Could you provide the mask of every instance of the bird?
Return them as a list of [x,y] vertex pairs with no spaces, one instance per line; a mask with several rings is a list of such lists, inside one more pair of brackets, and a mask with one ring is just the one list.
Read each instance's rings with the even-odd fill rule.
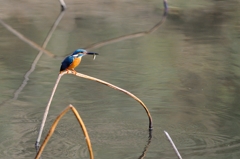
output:
[[75,68],[80,64],[81,60],[82,57],[86,55],[93,55],[93,59],[95,59],[96,55],[100,55],[97,53],[93,52],[89,52],[83,49],[76,49],[72,54],[68,56],[63,60],[60,68],[60,73],[58,74],[60,74],[65,71],[67,71],[67,74],[69,70],[73,71],[76,76],[76,73]]

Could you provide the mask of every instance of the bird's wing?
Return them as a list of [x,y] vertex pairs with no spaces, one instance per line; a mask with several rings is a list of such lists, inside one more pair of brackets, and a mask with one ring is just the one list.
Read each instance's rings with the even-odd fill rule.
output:
[[69,56],[64,59],[60,68],[60,71],[63,71],[67,69],[73,61],[74,59],[74,57],[73,56]]

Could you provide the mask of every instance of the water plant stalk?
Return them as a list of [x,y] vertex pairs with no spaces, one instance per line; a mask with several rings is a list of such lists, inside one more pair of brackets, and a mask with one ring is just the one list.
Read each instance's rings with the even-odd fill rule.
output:
[[37,140],[35,144],[36,151],[40,150],[39,149],[41,136],[43,131],[43,130],[47,117],[51,103],[56,90],[59,82],[63,74],[59,74],[54,86],[53,91],[52,89],[52,93],[51,95],[48,103],[44,113],[41,125],[38,136]]
[[170,136],[167,131],[164,131],[165,134],[172,146],[179,159],[183,159],[182,158],[178,150]]
[[[148,116],[149,122],[149,130],[151,131],[153,127],[152,118],[150,113],[146,105],[137,97],[133,94],[124,89],[121,88],[105,81],[101,80],[97,78],[93,77],[80,73],[77,72],[76,75],[74,72],[70,71],[67,73],[72,74],[73,74],[79,77],[80,77],[94,81],[98,82],[99,83],[103,84],[107,86],[122,92],[128,95],[133,98],[142,105],[142,106],[146,112]],[[65,74],[68,72],[64,72],[61,74]]]
[[[17,99],[19,94],[27,84],[27,83],[29,79],[29,77],[33,71],[34,71],[39,60],[43,54],[43,51],[39,51],[39,52],[31,66],[30,70],[24,75],[24,80],[19,88],[15,91],[13,100],[16,100]],[[53,33],[57,27],[63,16],[65,12],[61,12],[54,23],[49,32],[42,46],[43,49],[45,49],[53,34]]]
[[126,35],[125,35],[111,39],[104,41],[98,43],[92,44],[84,48],[87,50],[95,49],[100,47],[114,43],[126,40],[136,38],[150,34],[154,32],[159,29],[161,25],[165,22],[167,15],[168,11],[168,7],[167,0],[163,0],[164,10],[161,20],[154,26],[148,30],[147,31],[143,31],[130,34]]
[[[137,97],[131,93],[121,88],[107,82],[90,76],[76,72],[69,71],[68,70],[68,74],[72,74],[77,76],[80,77],[91,80],[98,82],[112,88],[120,91],[130,96],[140,103],[142,105],[148,116],[149,122],[149,131],[151,131],[153,127],[153,124],[151,115],[146,105]],[[45,110],[43,118],[39,132],[37,140],[35,144],[35,147],[38,152],[41,137],[43,130],[47,117],[52,100],[56,90],[59,82],[62,76],[66,74],[67,74],[67,71],[66,71],[60,74],[59,75],[57,79],[51,95],[49,101]]]
[[44,149],[50,138],[54,132],[61,118],[70,110],[72,110],[72,111],[77,119],[81,127],[85,137],[89,152],[90,156],[90,159],[94,159],[93,151],[92,148],[90,139],[86,128],[85,125],[78,112],[75,108],[75,107],[70,104],[70,105],[63,110],[58,116],[55,120],[51,127],[40,148],[35,157],[35,159],[39,159]]
[[49,51],[48,51],[31,40],[30,40],[24,36],[24,35],[20,33],[16,30],[14,29],[9,25],[2,20],[0,18],[0,24],[1,24],[8,30],[15,35],[20,39],[28,44],[35,49],[39,50],[40,51],[41,51],[47,55],[51,57],[56,57],[56,55],[55,55]]
[[66,5],[64,1],[65,0],[59,0],[61,5],[61,11],[67,10],[66,9]]

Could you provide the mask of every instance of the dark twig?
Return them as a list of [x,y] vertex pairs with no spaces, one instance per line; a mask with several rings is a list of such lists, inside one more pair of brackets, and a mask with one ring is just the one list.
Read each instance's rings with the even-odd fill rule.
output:
[[14,29],[9,25],[4,22],[4,21],[0,19],[0,23],[8,30],[12,33],[14,34],[20,39],[28,44],[35,49],[39,50],[40,51],[41,51],[47,55],[51,57],[55,57],[57,56],[43,48],[31,40],[30,40],[20,33]]
[[[11,99],[6,100],[1,103],[0,105],[2,105],[10,101],[15,100],[16,100],[21,92],[27,84],[29,79],[29,77],[31,74],[35,69],[37,64],[43,53],[44,52],[40,50],[38,54],[34,60],[31,66],[30,71],[29,69],[25,75],[24,74],[24,79],[21,85],[14,93],[14,97]],[[43,49],[45,49],[52,36],[52,35],[62,18],[65,12],[61,12],[54,23],[47,36],[42,46]]]
[[[37,64],[43,53],[44,52],[40,51],[32,64],[31,69],[25,74],[24,78],[25,78],[22,84],[18,89],[18,90],[15,91],[13,100],[16,100],[17,99],[19,94],[23,89],[26,85],[29,79],[30,74],[35,70]],[[61,20],[64,14],[64,12],[61,12],[53,25],[46,38],[43,44],[42,48],[44,48],[45,49],[48,43],[51,38],[53,33]]]
[[160,21],[161,22],[159,22],[153,27],[149,30],[148,31],[144,31],[130,34],[122,36],[108,40],[101,42],[93,44],[89,46],[85,47],[85,49],[89,50],[94,49],[110,44],[125,40],[131,39],[147,35],[152,33],[158,29],[159,29],[162,24],[163,24],[166,19],[168,10],[167,0],[165,0],[163,1],[164,5],[164,12],[162,17]]
[[[163,24],[166,19],[168,10],[167,0],[163,0],[164,6],[164,12],[162,18],[159,23],[157,23],[154,27],[147,31],[139,32],[127,35],[122,36],[108,40],[90,45],[84,48],[88,50],[94,49],[110,44],[125,40],[130,39],[131,39],[147,35],[154,32],[155,31]],[[37,44],[20,33],[7,24],[2,20],[0,18],[0,23],[7,29],[14,34],[20,39],[22,40],[31,46],[35,49],[41,51],[47,55],[54,58],[57,58],[58,56],[43,48]],[[61,10],[65,10],[66,9],[66,5],[64,1],[65,0],[59,0],[61,5]]]

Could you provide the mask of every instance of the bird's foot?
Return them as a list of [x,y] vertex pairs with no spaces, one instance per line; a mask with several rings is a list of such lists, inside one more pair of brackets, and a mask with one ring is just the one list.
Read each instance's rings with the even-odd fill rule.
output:
[[[77,73],[75,70],[70,70],[66,69],[66,73],[69,74],[70,72],[70,71],[74,72],[72,73],[76,75]],[[61,72],[59,74],[63,73],[63,71],[59,71]]]
[[67,69],[66,68],[66,73],[69,74],[69,70]]
[[78,73],[74,70],[72,70],[75,75]]
[[[67,68],[67,71],[70,71],[75,75],[78,73],[73,69],[68,70]],[[68,73],[69,72],[67,72],[67,73]]]

